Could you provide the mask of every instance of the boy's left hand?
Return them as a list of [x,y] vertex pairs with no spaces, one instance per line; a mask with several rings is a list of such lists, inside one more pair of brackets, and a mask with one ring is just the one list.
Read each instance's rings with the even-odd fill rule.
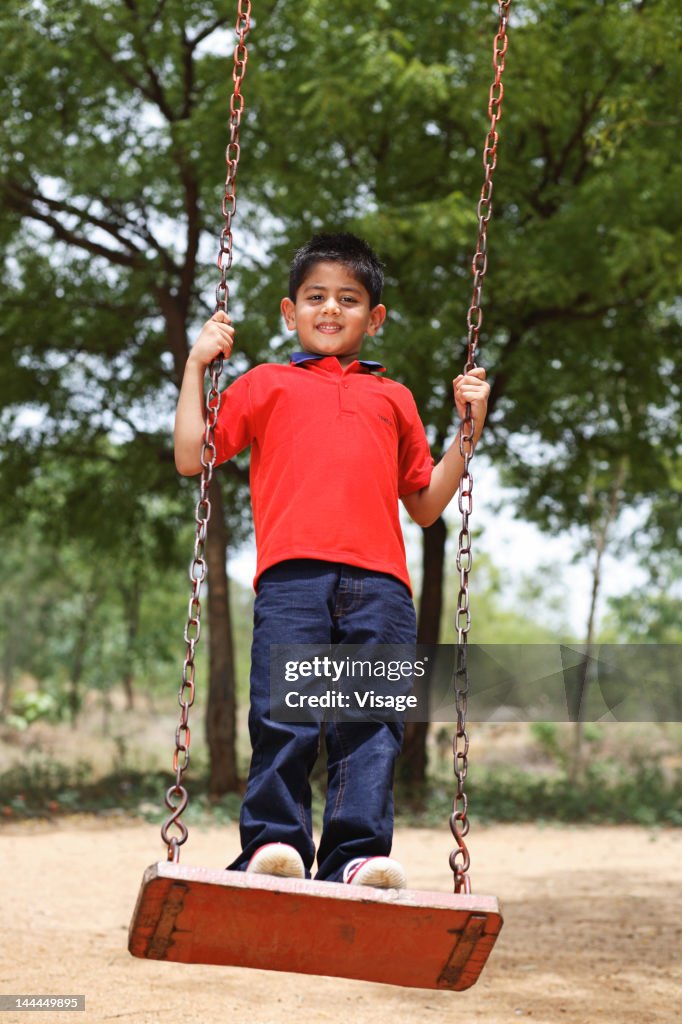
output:
[[486,380],[486,370],[482,367],[477,367],[465,374],[461,374],[453,380],[453,384],[456,407],[461,419],[465,418],[467,402],[471,404],[471,412],[478,432],[484,421],[486,416],[490,387]]

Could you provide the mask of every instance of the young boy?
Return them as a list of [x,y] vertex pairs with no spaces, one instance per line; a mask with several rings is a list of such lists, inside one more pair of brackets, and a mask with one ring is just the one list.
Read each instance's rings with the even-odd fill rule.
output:
[[[416,641],[416,621],[398,512],[398,498],[418,525],[428,526],[440,515],[457,490],[463,464],[457,439],[434,469],[428,442],[410,391],[384,376],[384,366],[360,358],[364,336],[377,334],[387,314],[381,300],[384,268],[368,244],[350,234],[318,235],[296,253],[290,270],[289,295],[280,302],[286,328],[297,333],[301,351],[291,356],[290,365],[261,364],[237,379],[223,393],[215,434],[217,465],[251,445],[250,479],[257,549],[249,725],[253,754],[240,820],[242,852],[230,868],[293,877],[309,877],[314,863],[309,775],[319,751],[320,726],[315,722],[289,723],[273,721],[269,709],[270,644],[410,644]],[[390,857],[393,826],[393,773],[403,734],[402,722],[325,722],[328,787],[316,878],[383,887],[405,887],[403,867]],[[203,380],[206,368],[219,352],[229,358],[234,344],[234,327],[221,310],[206,323],[189,355],[177,409],[175,433],[176,466],[183,475],[199,474],[204,424]],[[483,369],[477,368],[453,381],[459,416],[471,402],[477,442],[485,417],[489,390]]]

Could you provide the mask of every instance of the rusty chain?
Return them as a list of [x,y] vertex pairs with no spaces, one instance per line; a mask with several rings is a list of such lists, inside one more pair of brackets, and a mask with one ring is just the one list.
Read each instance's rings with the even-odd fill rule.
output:
[[241,88],[246,72],[248,57],[246,38],[250,29],[251,7],[251,0],[238,0],[238,15],[235,29],[238,39],[234,52],[233,82],[234,86],[230,100],[229,139],[226,149],[225,158],[227,171],[222,209],[224,224],[220,237],[220,248],[218,258],[218,264],[221,274],[216,290],[216,310],[223,309],[227,314],[229,303],[229,289],[227,276],[232,265],[232,221],[236,211],[236,192],[235,185],[240,155],[239,133],[244,107],[244,99]]
[[[178,863],[180,847],[187,841],[188,830],[181,817],[187,806],[189,797],[182,780],[190,762],[189,710],[195,699],[195,653],[201,632],[201,588],[207,576],[205,546],[211,510],[209,492],[215,464],[215,430],[220,404],[219,382],[222,371],[223,358],[217,358],[210,365],[210,384],[206,400],[206,422],[201,454],[202,469],[199,498],[195,510],[196,531],[193,557],[189,572],[192,585],[184,634],[186,648],[178,699],[181,710],[179,723],[176,730],[173,763],[175,781],[166,792],[165,805],[172,812],[161,828],[161,835],[168,852],[168,860]],[[250,28],[251,0],[239,0],[236,27],[237,43],[234,50],[233,89],[230,101],[229,136],[225,157],[227,171],[222,209],[224,220],[217,263],[221,277],[216,288],[216,310],[229,311],[229,289],[227,277],[232,264],[232,221],[236,211],[236,179],[240,155],[239,133],[244,104],[241,88],[246,71],[248,56],[246,38]]]
[[[453,764],[457,785],[449,827],[458,846],[450,853],[449,863],[454,876],[454,893],[472,891],[469,875],[470,855],[464,839],[469,834],[468,799],[464,786],[468,770],[469,739],[466,724],[469,685],[467,655],[467,644],[471,623],[468,583],[472,562],[472,541],[469,523],[472,506],[473,478],[469,468],[473,453],[474,422],[468,402],[460,430],[459,448],[463,461],[463,469],[459,484],[458,503],[461,519],[456,563],[460,581],[455,618],[457,637],[456,659],[454,672],[455,703],[457,719],[453,745]],[[475,367],[482,318],[482,289],[487,267],[487,227],[492,214],[493,176],[497,160],[498,131],[497,126],[502,115],[503,86],[502,81],[508,42],[507,29],[511,0],[498,0],[499,24],[493,47],[493,64],[495,75],[489,91],[488,113],[490,124],[483,151],[484,181],[477,209],[478,221],[478,240],[472,263],[473,285],[472,299],[467,315],[467,359],[464,372],[468,372]]]

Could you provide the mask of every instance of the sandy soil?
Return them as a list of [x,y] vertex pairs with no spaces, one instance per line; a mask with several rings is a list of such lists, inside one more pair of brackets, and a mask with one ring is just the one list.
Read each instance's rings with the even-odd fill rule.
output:
[[[156,826],[66,818],[57,824],[9,825],[0,830],[0,861],[3,865],[5,924],[0,941],[0,993],[86,994],[86,1011],[75,1020],[252,1024],[298,1024],[304,1022],[367,1024],[450,1021],[496,1024],[529,1018],[540,1024],[655,1024],[672,1024],[679,1009],[682,920],[682,832],[635,828],[477,827],[471,834],[474,890],[499,896],[506,921],[502,932],[479,984],[465,993],[410,990],[343,980],[135,960],[126,952],[127,928],[144,866],[164,857]],[[449,832],[400,829],[393,852],[407,866],[411,887],[448,890]],[[221,868],[238,844],[235,827],[205,831],[193,828],[182,858],[185,863]],[[74,1020],[71,1013],[43,1012],[37,1020]],[[1,1022],[26,1021],[26,1013],[3,1012]]]

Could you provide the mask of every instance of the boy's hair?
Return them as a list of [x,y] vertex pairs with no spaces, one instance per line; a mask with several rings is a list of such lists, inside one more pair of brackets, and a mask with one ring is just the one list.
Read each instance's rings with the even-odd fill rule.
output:
[[298,290],[314,265],[320,262],[338,262],[348,267],[356,278],[366,289],[369,294],[371,309],[380,302],[384,281],[384,266],[367,242],[348,232],[320,234],[313,236],[303,247],[296,251],[290,267],[289,284],[289,298],[295,302]]

